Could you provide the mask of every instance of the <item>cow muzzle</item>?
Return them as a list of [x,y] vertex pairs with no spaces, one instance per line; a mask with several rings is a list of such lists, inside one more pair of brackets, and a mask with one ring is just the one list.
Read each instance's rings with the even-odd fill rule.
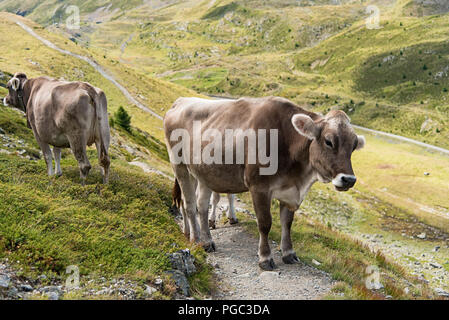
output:
[[337,191],[347,191],[354,186],[357,180],[357,179],[354,175],[342,174],[338,174],[332,181],[332,182],[335,187]]

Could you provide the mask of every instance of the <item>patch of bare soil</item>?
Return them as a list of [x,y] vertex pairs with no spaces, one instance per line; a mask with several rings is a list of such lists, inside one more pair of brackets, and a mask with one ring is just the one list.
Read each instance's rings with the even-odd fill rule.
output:
[[[219,223],[217,228],[211,232],[218,251],[209,255],[209,261],[214,268],[219,290],[211,298],[221,300],[257,300],[261,299],[270,300],[308,300],[319,299],[330,291],[334,283],[328,274],[322,271],[301,262],[293,265],[287,265],[282,262],[281,254],[276,243],[272,242],[272,247],[274,258],[277,268],[274,272],[264,272],[259,269],[257,252],[258,248],[258,240],[240,226],[234,226],[224,225]],[[237,210],[241,210],[240,203],[236,203]],[[219,210],[217,219],[221,214]],[[227,206],[221,205],[221,209]]]

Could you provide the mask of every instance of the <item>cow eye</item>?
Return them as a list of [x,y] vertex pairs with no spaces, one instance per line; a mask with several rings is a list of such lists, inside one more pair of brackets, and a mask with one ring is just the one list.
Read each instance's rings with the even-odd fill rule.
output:
[[332,141],[331,141],[327,139],[325,139],[325,143],[329,148],[333,148],[333,144]]

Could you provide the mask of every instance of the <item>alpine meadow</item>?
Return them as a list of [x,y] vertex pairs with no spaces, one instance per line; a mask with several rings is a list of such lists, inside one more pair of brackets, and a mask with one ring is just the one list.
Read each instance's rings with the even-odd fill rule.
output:
[[[0,0],[0,227],[0,300],[180,300],[187,313],[189,300],[449,300],[449,1],[443,0],[120,0],[111,2],[100,0]],[[208,152],[209,162],[189,163],[197,145]],[[250,162],[251,151],[266,154],[271,164],[265,166],[260,157]],[[173,137],[191,138],[179,154]],[[109,181],[103,181],[106,154],[110,158]],[[238,132],[225,144],[225,132]],[[276,170],[267,175],[260,174],[271,165]],[[108,103],[99,102],[102,91]],[[199,134],[193,128],[202,120]]]

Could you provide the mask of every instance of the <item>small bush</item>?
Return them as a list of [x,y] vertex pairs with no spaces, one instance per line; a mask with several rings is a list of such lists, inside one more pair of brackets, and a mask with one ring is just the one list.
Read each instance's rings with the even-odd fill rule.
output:
[[116,122],[116,124],[124,129],[129,132],[131,132],[131,117],[127,112],[121,105],[114,115],[114,125]]

